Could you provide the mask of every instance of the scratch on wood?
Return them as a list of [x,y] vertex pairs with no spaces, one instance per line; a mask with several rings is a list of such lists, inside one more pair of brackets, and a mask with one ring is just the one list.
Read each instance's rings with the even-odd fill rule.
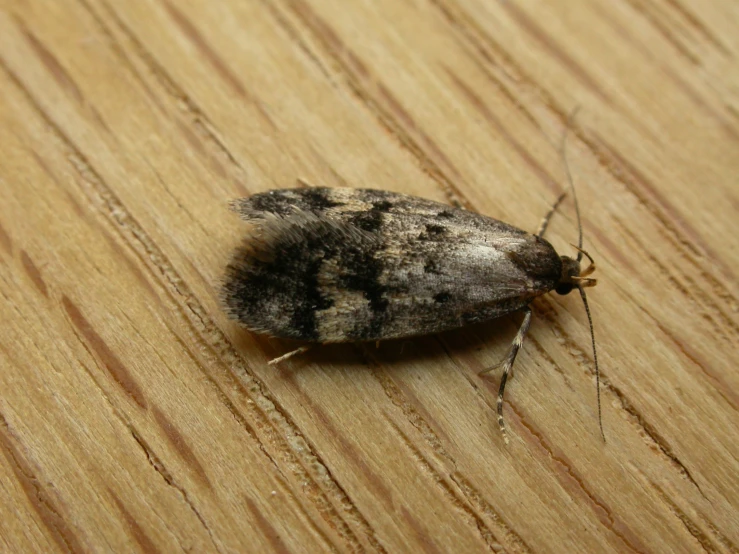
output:
[[208,488],[212,490],[212,485],[203,466],[183,435],[162,411],[158,407],[154,406],[151,410],[155,420],[164,433],[168,441],[183,460],[194,472],[197,476],[198,480]]
[[116,494],[108,487],[108,492],[117,508],[123,517],[130,532],[137,544],[141,547],[143,552],[155,554],[161,552],[157,547],[153,540],[140,525],[132,514],[128,510]]
[[574,58],[567,53],[530,17],[525,12],[516,2],[501,2],[499,5],[510,14],[517,23],[538,42],[543,46],[565,67],[573,74],[578,81],[602,100],[610,105],[614,103],[612,99],[585,70],[582,66],[575,61]]
[[181,30],[197,48],[200,53],[209,61],[211,65],[216,71],[229,85],[236,93],[246,99],[256,107],[264,120],[271,128],[276,129],[276,125],[268,113],[263,103],[251,93],[246,90],[240,81],[224,61],[207,42],[191,21],[178,9],[168,1],[163,0],[166,10]]
[[38,291],[44,296],[48,298],[48,292],[47,287],[39,270],[25,250],[21,250],[20,255],[21,261],[24,269]]
[[157,472],[167,485],[173,488],[187,505],[209,536],[215,548],[219,553],[223,552],[211,529],[202,515],[191,499],[189,494],[185,488],[178,484],[160,459],[138,431],[132,424],[127,423],[128,429],[132,437],[143,451],[147,458],[149,464]]
[[480,114],[496,128],[498,132],[502,135],[545,186],[551,191],[556,193],[561,192],[561,188],[548,172],[538,162],[522,144],[516,140],[510,132],[503,125],[499,118],[497,118],[489,107],[470,89],[468,85],[461,80],[451,69],[445,68],[448,75],[456,86]]
[[[322,45],[324,53],[357,98],[385,129],[416,159],[423,171],[433,179],[453,204],[470,208],[471,204],[454,183],[455,176],[459,181],[459,173],[426,133],[421,130],[387,88],[365,65],[347,45],[343,43],[335,31],[318,16],[307,3],[297,0],[285,0],[291,10],[315,38],[318,44]],[[409,129],[416,133],[418,140],[412,137]]]
[[624,0],[631,6],[635,13],[647,20],[651,24],[658,34],[662,36],[674,49],[692,64],[698,66],[702,65],[699,57],[695,54],[673,34],[664,22],[665,18],[653,13],[653,8],[649,3],[633,0]]
[[42,483],[49,479],[40,479],[34,471],[30,463],[13,443],[13,434],[4,415],[0,412],[0,448],[28,501],[51,537],[61,550],[72,553],[83,552],[89,550],[84,546],[85,542],[77,536],[74,530],[67,522],[68,517],[63,510],[63,506],[53,499]]
[[8,234],[4,228],[0,224],[0,246],[5,250],[8,255],[12,255],[13,248],[13,244],[9,234]]
[[148,403],[142,389],[129,371],[82,314],[78,307],[65,295],[62,295],[62,305],[73,325],[77,329],[84,339],[81,344],[90,349],[91,355],[98,360],[114,380],[140,408],[147,409]]
[[[447,498],[453,507],[459,511],[471,526],[475,527],[490,551],[496,552],[499,550],[500,540],[495,532],[486,523],[480,513],[493,522],[497,529],[498,533],[504,537],[510,551],[519,554],[530,554],[532,551],[518,533],[509,526],[487,502],[479,491],[458,471],[446,472],[439,472],[414,443],[389,416],[385,415],[386,421],[399,437],[423,472],[429,475]],[[448,475],[454,486],[444,478],[444,474]],[[449,456],[443,452],[442,458]]]
[[267,518],[265,518],[262,512],[250,496],[244,495],[245,502],[262,535],[267,541],[271,548],[271,552],[278,554],[288,554],[292,552],[287,546],[281,537],[279,533]]
[[542,451],[544,456],[539,459],[551,460],[555,475],[562,486],[575,496],[578,496],[591,506],[592,511],[603,525],[610,529],[623,545],[633,552],[644,553],[648,551],[639,538],[629,527],[616,516],[609,506],[592,491],[588,487],[586,481],[578,473],[564,454],[551,446],[540,431],[536,430],[522,415],[513,404],[510,407],[521,427],[529,433],[523,434],[530,437],[528,442]]

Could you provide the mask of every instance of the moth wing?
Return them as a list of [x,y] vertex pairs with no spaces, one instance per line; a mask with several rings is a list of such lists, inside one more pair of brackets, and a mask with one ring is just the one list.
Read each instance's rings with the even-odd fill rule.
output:
[[222,299],[230,316],[249,329],[277,337],[326,342],[335,339],[320,334],[320,313],[333,305],[327,293],[330,288],[344,286],[338,282],[345,277],[351,281],[351,273],[365,264],[367,258],[380,247],[378,238],[352,225],[293,208],[287,218],[265,212],[258,217],[259,223],[236,251],[227,267],[222,293]]
[[553,288],[561,272],[559,257],[547,241],[495,219],[412,196],[372,189],[309,188],[270,191],[237,201],[233,206],[243,219],[257,224],[257,236],[240,250],[230,266],[225,296],[231,313],[251,329],[279,336],[326,342],[381,339],[426,334],[495,318],[525,306],[535,296]]
[[[384,269],[381,280],[388,303],[381,326],[384,334],[389,337],[397,337],[424,334],[461,327],[467,324],[491,320],[524,307],[535,297],[553,289],[561,272],[561,262],[551,245],[530,234],[499,229],[493,232],[475,228],[465,224],[450,223],[445,226],[442,236],[429,237],[428,231],[419,231],[417,226],[406,227],[406,232],[399,231],[393,234],[395,244],[389,245],[383,255]],[[411,253],[402,259],[392,254],[399,251]]]
[[288,219],[297,211],[313,213],[321,217],[326,217],[351,222],[352,216],[361,213],[386,213],[391,207],[397,212],[408,212],[424,210],[430,213],[448,208],[447,206],[428,200],[383,190],[341,188],[312,187],[308,188],[281,189],[268,191],[232,201],[229,207],[245,221],[258,223],[272,215]]

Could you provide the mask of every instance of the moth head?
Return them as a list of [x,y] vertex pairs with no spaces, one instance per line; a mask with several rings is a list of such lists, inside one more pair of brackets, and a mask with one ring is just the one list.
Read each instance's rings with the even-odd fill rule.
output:
[[[561,256],[562,267],[562,271],[560,279],[555,288],[555,292],[561,295],[569,294],[575,288],[583,288],[595,286],[598,280],[587,277],[595,271],[595,265],[590,255],[580,248],[576,247],[580,253],[576,259],[566,256]],[[582,271],[580,261],[583,253],[590,262],[589,266]]]

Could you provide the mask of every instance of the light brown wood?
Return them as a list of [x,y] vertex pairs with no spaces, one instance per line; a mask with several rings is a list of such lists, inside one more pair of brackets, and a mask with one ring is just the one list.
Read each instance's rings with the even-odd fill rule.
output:
[[[0,422],[0,552],[641,552],[739,552],[739,319],[737,293],[739,266],[739,2],[693,0],[509,0],[235,1],[120,0],[2,0],[0,14]],[[275,369],[265,363],[294,346],[241,331],[218,307],[218,279],[244,228],[227,208],[229,199],[305,180],[314,184],[392,189],[467,207],[533,231],[566,182],[558,149],[568,114],[580,105],[568,152],[585,221],[585,246],[598,262],[598,287],[589,290],[602,366],[605,445],[599,437],[587,319],[578,297],[551,295],[535,303],[534,320],[508,388],[505,408],[511,443],[504,446],[494,415],[499,374],[477,376],[506,352],[518,318],[411,341],[316,349]],[[549,237],[563,254],[576,240],[572,200],[553,218]]]

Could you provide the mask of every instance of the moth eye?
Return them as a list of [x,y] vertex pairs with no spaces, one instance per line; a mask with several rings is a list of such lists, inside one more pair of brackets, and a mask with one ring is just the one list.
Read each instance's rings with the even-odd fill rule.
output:
[[556,286],[555,291],[556,293],[561,295],[565,295],[570,293],[574,287],[575,286],[570,283],[561,283]]

